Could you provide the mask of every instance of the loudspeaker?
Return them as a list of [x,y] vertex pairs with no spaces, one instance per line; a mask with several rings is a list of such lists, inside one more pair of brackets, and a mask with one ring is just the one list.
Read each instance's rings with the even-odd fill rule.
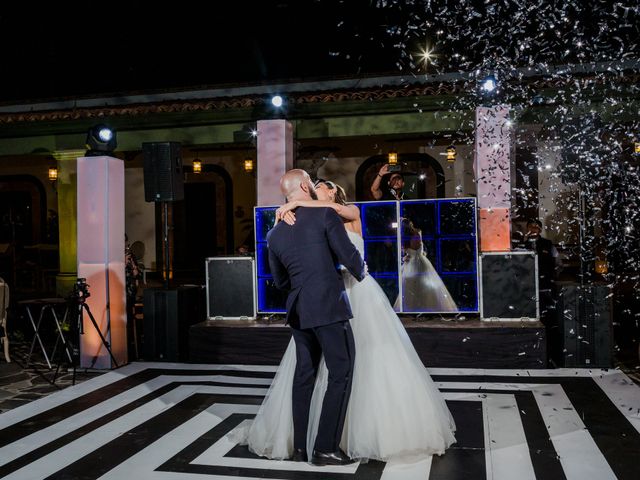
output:
[[487,252],[480,255],[481,286],[480,307],[481,320],[537,320],[539,316],[538,292],[537,257],[536,252],[527,251],[498,253]]
[[202,290],[200,286],[183,286],[176,289],[151,288],[144,291],[144,360],[184,361],[188,360],[188,331],[190,326],[204,320],[202,304]]
[[170,201],[184,200],[184,178],[181,155],[181,144],[178,142],[151,142],[153,143],[142,143],[144,160],[144,179],[145,201],[149,202]]
[[252,257],[213,257],[206,259],[207,289],[207,318],[212,319],[247,319],[256,317],[256,308],[255,295],[256,285],[255,262]]
[[612,309],[609,288],[605,285],[584,286],[576,285],[563,285],[558,300],[557,309],[559,326],[563,334],[563,358],[565,367],[611,367],[612,361]]

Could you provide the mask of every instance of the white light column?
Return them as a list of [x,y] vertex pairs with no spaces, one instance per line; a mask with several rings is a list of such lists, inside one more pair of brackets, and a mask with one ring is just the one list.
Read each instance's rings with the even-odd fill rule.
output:
[[477,195],[480,218],[480,251],[507,251],[511,249],[510,230],[511,220],[510,216],[511,200],[511,172],[510,168],[511,150],[511,131],[509,117],[509,106],[503,105],[489,107],[480,107],[476,108],[475,127],[474,170],[477,187]]
[[294,147],[293,142],[293,127],[291,123],[285,120],[262,120],[257,122],[257,206],[281,205],[285,201],[280,191],[279,184],[281,176],[287,171],[293,168]]
[[[126,318],[126,299],[124,241],[125,230],[124,213],[124,164],[122,160],[106,156],[77,158],[77,240],[78,278],[85,278],[89,288],[90,296],[86,301],[102,334],[111,347],[113,355],[119,365],[127,363]],[[114,368],[113,362],[89,316],[85,312],[83,320],[84,334],[80,336],[80,365],[84,368]]]

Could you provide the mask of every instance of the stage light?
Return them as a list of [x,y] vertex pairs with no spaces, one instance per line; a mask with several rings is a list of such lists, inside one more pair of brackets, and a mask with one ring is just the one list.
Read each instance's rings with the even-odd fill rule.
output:
[[278,95],[276,95],[271,98],[271,102],[274,107],[278,108],[282,107],[283,103],[283,99],[282,96]]
[[252,173],[254,170],[254,163],[253,159],[249,158],[246,158],[244,162],[244,168],[245,172],[250,173]]
[[484,91],[488,93],[490,93],[495,90],[497,86],[497,82],[495,77],[493,75],[489,75],[483,79],[481,86]]
[[86,141],[86,147],[87,149],[86,156],[99,156],[112,154],[117,146],[116,134],[112,129],[105,125],[96,125],[88,130]]
[[201,173],[202,169],[202,163],[199,159],[195,159],[193,162],[193,173],[196,174],[197,174]]
[[388,164],[391,165],[397,165],[398,163],[398,154],[395,150],[391,150],[388,154]]
[[50,166],[48,170],[48,179],[53,182],[57,180],[58,178],[58,173],[59,175],[58,168],[55,166]]
[[102,127],[98,132],[98,138],[103,142],[109,142],[113,137],[113,131],[106,127]]

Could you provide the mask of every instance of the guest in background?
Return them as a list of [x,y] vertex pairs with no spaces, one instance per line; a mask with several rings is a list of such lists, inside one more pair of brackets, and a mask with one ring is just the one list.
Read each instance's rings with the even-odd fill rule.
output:
[[527,231],[525,235],[524,241],[526,248],[535,251],[538,256],[538,264],[539,286],[540,290],[547,289],[555,290],[555,284],[556,274],[561,266],[559,255],[557,250],[551,241],[541,236],[542,228],[542,224],[540,220],[536,219],[530,219],[527,223]]
[[249,245],[243,244],[239,246],[238,246],[236,250],[236,254],[238,255],[247,256],[251,256],[252,254],[248,246]]
[[129,360],[134,357],[133,352],[135,352],[133,342],[134,341],[133,330],[135,327],[135,306],[138,288],[138,283],[141,276],[141,271],[136,258],[131,249],[129,244],[127,235],[125,233],[125,263],[126,297],[127,327],[127,335],[129,350]]
[[524,238],[524,244],[527,249],[535,251],[538,258],[538,274],[540,317],[541,322],[545,325],[547,334],[548,358],[552,364],[559,365],[562,357],[562,333],[559,326],[558,313],[556,309],[557,295],[555,280],[556,274],[561,267],[561,263],[558,252],[551,241],[541,236],[542,228],[542,222],[537,219],[529,219],[527,223],[527,232]]
[[396,171],[392,172],[389,171],[390,164],[384,164],[379,171],[375,178],[371,187],[371,191],[372,195],[375,200],[402,200],[404,196],[403,189],[405,185],[404,177],[401,173]]

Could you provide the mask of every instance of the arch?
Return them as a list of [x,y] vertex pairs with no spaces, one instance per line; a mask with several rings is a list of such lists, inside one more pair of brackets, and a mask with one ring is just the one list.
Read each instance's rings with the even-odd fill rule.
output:
[[[435,186],[436,198],[445,198],[445,177],[444,170],[438,161],[430,155],[422,153],[406,153],[398,155],[398,164],[407,166],[407,170],[413,172],[418,170],[418,166],[425,168],[431,168],[435,174],[434,182]],[[373,180],[370,169],[377,166],[375,170],[376,175],[378,170],[383,164],[387,163],[387,155],[375,155],[367,159],[361,164],[356,173],[356,197],[357,201],[372,200],[369,190],[371,184]]]
[[[174,279],[181,281],[204,281],[204,258],[218,255],[222,252],[232,252],[234,239],[233,222],[233,186],[231,177],[222,166],[204,164],[200,175],[193,175],[191,165],[182,165],[185,176],[185,199],[169,203],[169,222],[173,227],[170,233],[171,251]],[[163,259],[162,235],[158,232],[163,226],[161,202],[156,202],[156,258]],[[216,210],[211,210],[208,206],[211,199]],[[200,220],[205,217],[213,223],[205,223]],[[190,174],[187,181],[186,174]]]
[[[225,168],[221,166],[213,164],[202,164],[202,173],[213,173],[219,175],[223,180],[225,187],[225,216],[226,220],[225,224],[226,234],[226,247],[228,252],[231,253],[234,251],[234,236],[233,213],[233,182],[231,176]],[[193,173],[193,167],[189,165],[184,165],[183,169],[185,173]]]
[[33,200],[31,219],[32,226],[31,243],[40,243],[43,239],[44,234],[43,229],[46,229],[47,217],[47,198],[44,186],[38,178],[32,175],[2,175],[0,178],[0,191],[5,192],[29,192]]

